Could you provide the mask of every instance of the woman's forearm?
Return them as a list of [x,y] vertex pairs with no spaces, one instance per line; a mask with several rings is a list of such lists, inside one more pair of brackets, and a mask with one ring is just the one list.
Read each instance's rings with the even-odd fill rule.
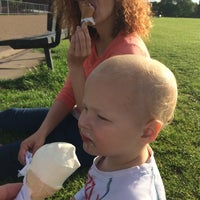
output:
[[49,134],[64,118],[71,110],[67,108],[67,106],[63,103],[57,100],[56,100],[52,106],[51,107],[48,113],[39,129],[39,130],[43,135],[46,138]]
[[71,82],[75,98],[77,107],[81,110],[82,110],[82,103],[84,91],[85,82],[86,80],[83,68],[81,67],[79,68],[71,68],[70,71]]
[[85,78],[84,68],[83,64],[85,60],[91,53],[91,40],[89,32],[87,26],[83,27],[78,26],[75,32],[72,36],[71,39],[70,48],[69,48],[67,57],[69,72],[72,86],[76,102],[77,105],[80,110],[82,110],[82,102],[86,77]]

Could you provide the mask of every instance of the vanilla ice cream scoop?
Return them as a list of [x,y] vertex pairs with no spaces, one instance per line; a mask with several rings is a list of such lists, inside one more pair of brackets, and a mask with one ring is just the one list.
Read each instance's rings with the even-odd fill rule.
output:
[[[80,167],[80,164],[75,153],[75,148],[72,144],[56,142],[57,143],[53,143],[47,144],[38,149],[34,155],[27,172],[28,175],[29,170],[42,180],[43,183],[57,190],[61,188],[64,181],[79,167]],[[29,180],[26,181],[29,182]]]

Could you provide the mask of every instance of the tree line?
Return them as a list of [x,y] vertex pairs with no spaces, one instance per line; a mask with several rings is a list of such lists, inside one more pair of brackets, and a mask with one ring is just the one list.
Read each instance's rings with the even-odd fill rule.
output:
[[174,17],[200,17],[200,2],[199,0],[199,4],[192,2],[192,0],[162,0],[159,2],[155,2],[157,1],[152,2],[152,9],[155,16]]
[[[152,5],[152,9],[155,16],[175,17],[196,17],[200,18],[200,0],[199,0],[199,4],[195,3],[191,0],[161,0],[158,2],[154,0],[151,0]],[[13,1],[23,2],[42,3],[46,3],[49,1],[47,0],[15,0]],[[0,0],[0,4],[1,2],[1,0]],[[12,0],[8,0],[10,1]]]

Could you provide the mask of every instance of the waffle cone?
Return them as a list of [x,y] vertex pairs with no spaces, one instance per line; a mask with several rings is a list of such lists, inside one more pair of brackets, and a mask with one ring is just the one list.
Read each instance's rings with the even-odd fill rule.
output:
[[[30,193],[31,200],[42,200],[53,195],[54,193],[58,191],[58,189],[53,188],[42,182],[39,177],[36,176],[32,170],[28,170],[26,177],[26,182],[31,194]],[[51,177],[51,174],[50,175]]]
[[86,0],[85,1],[81,1],[80,5],[81,15],[81,23],[87,23],[87,25],[94,25],[95,23],[93,17],[94,12],[95,10],[93,6]]

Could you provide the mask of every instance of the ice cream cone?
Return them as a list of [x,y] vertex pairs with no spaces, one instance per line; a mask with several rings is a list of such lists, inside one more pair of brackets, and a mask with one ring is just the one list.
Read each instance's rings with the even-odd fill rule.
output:
[[53,194],[59,190],[57,187],[57,189],[53,188],[42,182],[40,178],[37,176],[35,174],[32,170],[28,170],[26,178],[26,183],[30,191],[30,196],[31,200],[42,200],[53,195]]
[[93,20],[93,15],[95,10],[93,6],[87,1],[89,0],[83,0],[85,1],[80,1],[81,18],[81,24],[90,25],[95,25],[94,18]]
[[42,180],[42,182],[55,189],[59,189],[61,188],[63,183],[80,165],[75,153],[75,147],[72,145],[68,143],[58,143],[60,142],[55,143],[47,144],[38,149],[34,155],[31,163],[28,170],[32,170],[33,173]]
[[42,200],[53,195],[57,191],[61,189],[64,182],[80,165],[80,164],[75,153],[75,148],[72,144],[66,143],[61,143],[57,142],[57,143],[46,144],[37,150],[33,157],[31,162],[28,167],[24,178],[24,182],[23,186],[18,195],[16,199],[19,200]]

